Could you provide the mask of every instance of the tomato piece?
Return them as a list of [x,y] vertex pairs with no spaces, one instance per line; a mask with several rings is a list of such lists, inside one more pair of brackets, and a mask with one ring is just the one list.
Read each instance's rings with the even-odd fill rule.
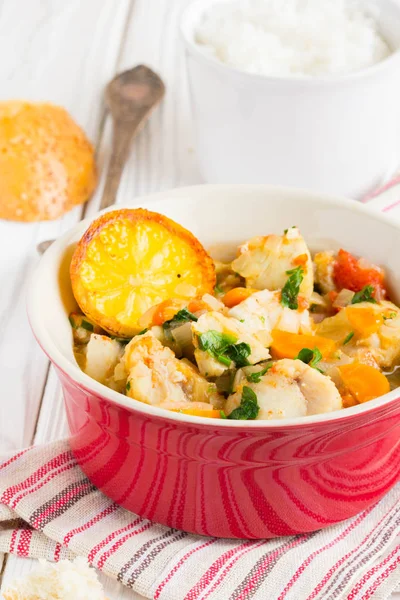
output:
[[384,273],[379,267],[372,265],[369,267],[363,267],[362,262],[350,253],[340,248],[334,267],[334,279],[336,284],[339,289],[345,288],[355,292],[362,290],[365,286],[370,285],[374,287],[374,291],[373,296],[379,299],[385,298],[386,290],[384,280]]

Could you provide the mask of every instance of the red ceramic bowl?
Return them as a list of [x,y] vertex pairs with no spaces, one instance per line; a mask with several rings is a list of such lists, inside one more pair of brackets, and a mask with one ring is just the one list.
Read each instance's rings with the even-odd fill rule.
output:
[[[105,387],[82,373],[74,360],[68,314],[75,306],[69,282],[68,267],[74,245],[90,223],[86,220],[57,241],[44,255],[31,282],[28,304],[30,322],[38,341],[56,368],[62,384],[70,431],[71,446],[83,470],[95,485],[116,502],[135,513],[160,523],[202,535],[243,538],[265,538],[314,531],[350,517],[380,499],[400,479],[400,392],[395,391],[363,405],[328,414],[288,420],[237,422],[209,419],[172,413],[136,402]],[[291,225],[298,225],[312,248],[345,248],[386,266],[395,299],[400,297],[400,240],[399,229],[383,216],[374,214],[355,202],[289,189],[260,186],[201,186],[160,194],[140,204],[163,213],[190,229],[206,246],[218,242],[237,242],[256,235],[279,231]]]

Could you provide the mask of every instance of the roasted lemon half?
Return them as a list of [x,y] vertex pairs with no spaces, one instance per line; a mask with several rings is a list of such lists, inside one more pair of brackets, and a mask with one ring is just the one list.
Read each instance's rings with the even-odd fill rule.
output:
[[143,209],[121,209],[104,214],[92,223],[79,242],[72,258],[70,270],[73,293],[82,311],[105,330],[115,336],[129,338],[141,331],[138,320],[149,308],[169,298],[175,298],[189,301],[206,293],[212,293],[216,282],[214,263],[200,243],[191,233],[165,216]]

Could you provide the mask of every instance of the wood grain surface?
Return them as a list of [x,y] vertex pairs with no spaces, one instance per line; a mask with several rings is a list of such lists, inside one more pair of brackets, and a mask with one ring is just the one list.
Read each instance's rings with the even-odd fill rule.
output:
[[[111,145],[110,124],[105,114],[102,98],[103,87],[118,72],[141,63],[147,64],[161,75],[167,86],[166,97],[136,141],[123,175],[117,202],[127,201],[152,192],[201,182],[193,147],[192,122],[183,51],[179,35],[179,15],[189,0],[23,0],[0,0],[0,99],[23,99],[46,100],[63,105],[84,129],[95,145],[101,174],[98,190],[84,210],[88,217],[98,211]],[[0,221],[0,380],[2,388],[0,407],[0,451],[7,451],[31,444],[58,439],[66,435],[66,423],[58,381],[46,358],[36,343],[30,330],[25,311],[26,286],[38,260],[36,245],[43,240],[56,237],[80,219],[82,209],[77,208],[59,221],[41,224],[18,224]],[[0,581],[3,586],[31,570],[34,561],[7,556],[0,558]],[[110,600],[140,600],[138,596],[102,576]],[[400,593],[392,597],[400,599]]]

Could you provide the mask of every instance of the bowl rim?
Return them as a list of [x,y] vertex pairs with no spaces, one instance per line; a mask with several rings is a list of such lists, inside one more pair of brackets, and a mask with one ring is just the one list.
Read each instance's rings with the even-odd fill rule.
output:
[[[182,10],[180,17],[180,35],[186,47],[195,57],[222,74],[229,74],[235,78],[246,78],[247,82],[276,84],[283,85],[293,85],[309,87],[337,85],[341,83],[356,82],[373,76],[391,68],[396,69],[396,64],[400,62],[400,44],[386,58],[370,66],[347,73],[335,75],[320,75],[316,76],[310,75],[274,76],[250,73],[222,62],[207,52],[202,51],[201,47],[192,39],[188,30],[188,21],[193,12],[197,15],[197,23],[210,5],[215,3],[224,2],[229,2],[230,0],[190,0],[189,4]],[[389,1],[398,12],[400,20],[400,6],[390,0]]]
[[[318,201],[322,205],[343,207],[354,212],[368,215],[392,227],[400,232],[400,225],[393,222],[388,216],[354,200],[299,188],[258,184],[204,184],[173,189],[135,198],[132,202],[120,203],[98,212],[78,223],[69,229],[46,250],[30,277],[27,292],[27,312],[30,325],[37,342],[53,364],[82,389],[101,397],[132,412],[137,412],[171,421],[216,428],[225,427],[250,431],[254,429],[301,428],[313,425],[344,421],[376,411],[399,400],[399,391],[395,389],[381,397],[356,406],[327,413],[287,419],[240,421],[225,419],[213,419],[176,413],[132,399],[96,381],[81,370],[78,365],[66,358],[58,348],[48,331],[42,318],[43,312],[42,295],[40,286],[42,274],[55,257],[60,257],[71,242],[75,241],[78,231],[87,228],[91,222],[106,212],[127,208],[143,207],[152,210],[152,203],[171,197],[184,204],[189,194],[204,197],[205,190],[211,193],[229,194],[229,190],[244,189],[249,193],[264,192],[291,195],[294,199],[297,195],[300,200],[306,194],[312,200]],[[58,271],[52,275],[57,276]]]

